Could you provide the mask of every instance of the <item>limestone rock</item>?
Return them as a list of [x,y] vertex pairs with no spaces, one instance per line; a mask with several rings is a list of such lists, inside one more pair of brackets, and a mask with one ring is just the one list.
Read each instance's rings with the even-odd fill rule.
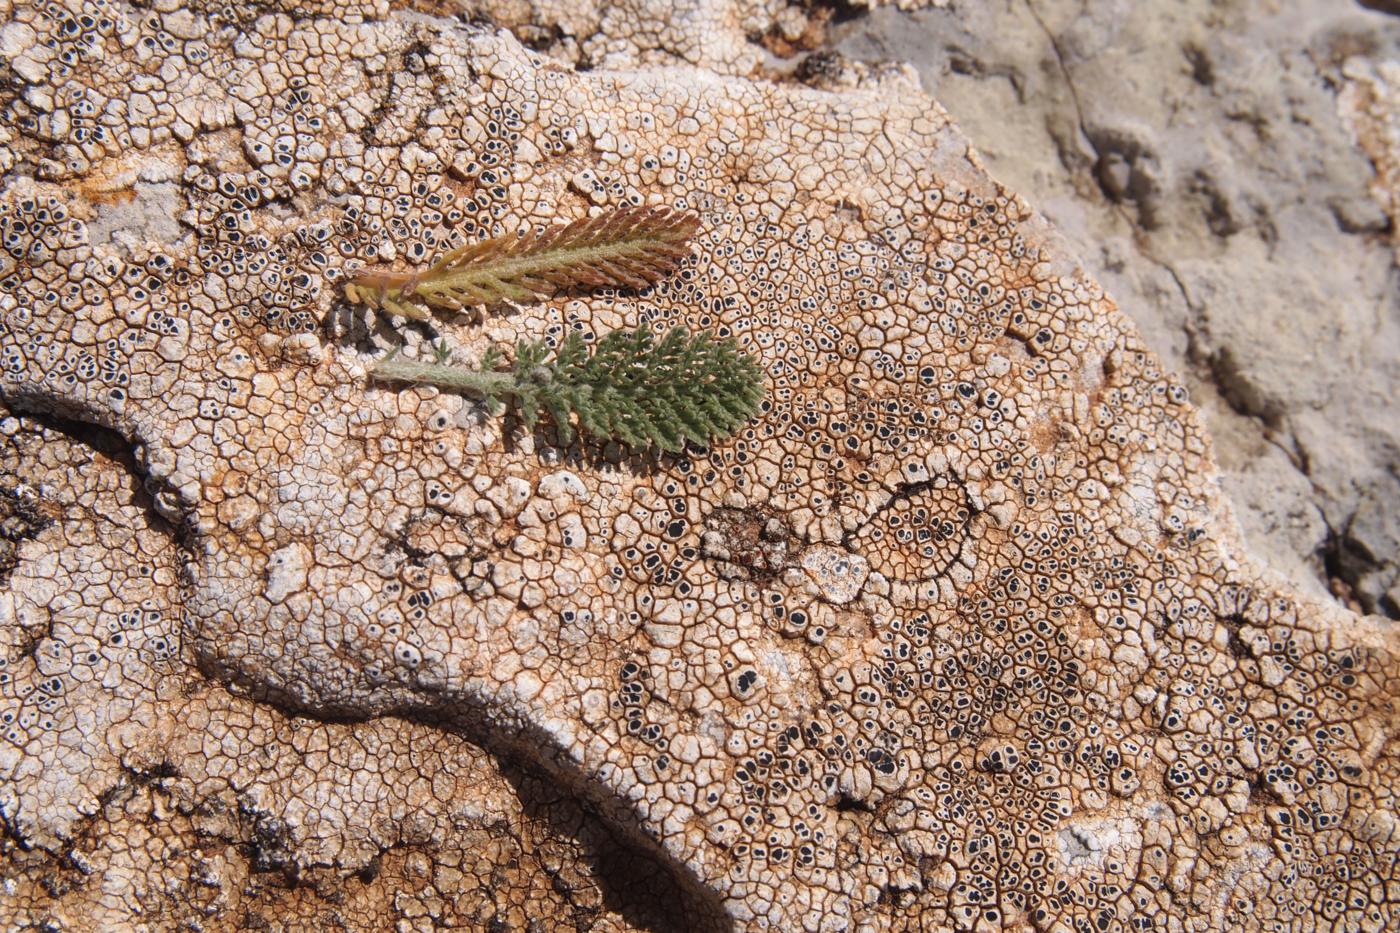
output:
[[1400,59],[1400,21],[1347,2],[1304,0],[1278,5],[1241,2],[1126,5],[1116,0],[1037,0],[1031,3],[972,3],[905,16],[886,10],[833,27],[833,48],[856,61],[894,59],[915,64],[923,84],[967,131],[995,176],[1042,209],[1173,370],[1180,372],[1205,413],[1226,484],[1251,545],[1272,565],[1315,593],[1332,592],[1367,610],[1400,617],[1400,529],[1400,298],[1394,258],[1396,61]]
[[[1248,560],[1187,393],[1027,204],[992,181],[946,114],[897,70],[873,72],[840,93],[682,69],[574,73],[494,29],[377,8],[105,8],[94,17],[51,4],[15,9],[0,36],[10,69],[0,222],[0,400],[29,416],[4,420],[5,505],[21,518],[0,608],[0,812],[5,830],[0,912],[49,926],[345,927],[866,929],[1040,927],[1112,929],[1342,926],[1377,930],[1396,923],[1397,636],[1389,625],[1301,595]],[[597,333],[644,322],[726,332],[766,367],[771,404],[733,439],[677,457],[559,442],[547,424],[528,434],[466,398],[365,382],[366,365],[394,344],[413,354],[439,334],[468,354],[571,328]],[[417,267],[448,246],[629,202],[672,204],[701,214],[692,260],[645,293],[564,293],[549,301],[444,318],[425,328],[361,316],[337,298],[344,272],[368,262]]]
[[823,27],[831,12],[786,0],[458,0],[465,11],[506,27],[530,47],[575,65],[625,70],[645,65],[695,64],[722,74],[749,75],[770,63],[773,51],[786,56],[815,46],[824,35]]
[[[1346,83],[1338,97],[1342,115],[1375,169],[1370,190],[1389,220],[1389,229],[1392,239],[1400,242],[1400,147],[1400,59],[1376,59],[1362,55],[1353,55],[1341,63],[1341,71]],[[1353,220],[1352,226],[1363,226],[1368,223],[1381,227],[1374,219]]]

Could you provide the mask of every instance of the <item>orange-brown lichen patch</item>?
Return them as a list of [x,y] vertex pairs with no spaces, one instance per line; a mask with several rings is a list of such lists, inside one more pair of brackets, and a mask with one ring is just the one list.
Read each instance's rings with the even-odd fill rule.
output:
[[129,203],[135,200],[137,196],[135,185],[127,184],[115,187],[109,186],[101,179],[94,179],[80,186],[80,193],[87,202],[95,207]]

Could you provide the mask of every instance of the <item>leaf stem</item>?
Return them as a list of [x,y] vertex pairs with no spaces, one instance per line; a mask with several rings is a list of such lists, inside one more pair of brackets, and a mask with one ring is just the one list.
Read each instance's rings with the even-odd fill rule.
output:
[[533,429],[541,411],[548,412],[563,443],[570,443],[576,428],[596,437],[617,439],[635,447],[680,451],[689,443],[704,444],[734,432],[759,410],[765,392],[762,368],[730,340],[717,340],[705,331],[692,336],[677,326],[659,337],[645,326],[635,331],[612,331],[590,348],[578,331],[571,331],[552,350],[545,341],[519,342],[510,371],[496,371],[499,352],[488,352],[475,368],[452,364],[444,345],[433,363],[393,358],[380,363],[372,370],[374,378],[426,384],[475,395],[494,405],[513,402],[527,429]]
[[465,392],[490,401],[501,401],[504,397],[517,395],[516,377],[512,373],[474,370],[460,366],[396,358],[377,364],[373,369],[374,378],[380,379],[432,385],[450,390]]

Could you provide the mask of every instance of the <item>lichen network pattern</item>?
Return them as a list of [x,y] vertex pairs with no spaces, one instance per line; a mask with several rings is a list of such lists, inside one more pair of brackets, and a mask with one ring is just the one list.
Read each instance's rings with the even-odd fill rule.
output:
[[[541,917],[588,928],[890,929],[1382,929],[1396,924],[1397,642],[1382,624],[1301,599],[1245,558],[1187,393],[1019,198],[992,183],[939,107],[896,78],[839,93],[682,70],[576,73],[487,28],[375,7],[39,3],[10,8],[0,39],[9,67],[0,137],[0,398],[14,414],[0,420],[1,501],[18,517],[0,605],[1,912],[24,923],[237,929],[260,923],[526,928]],[[662,204],[701,215],[691,259],[650,291],[578,294],[434,324],[467,355],[523,337],[677,325],[731,336],[766,369],[766,408],[728,441],[664,457],[522,431],[461,396],[367,381],[376,354],[426,335],[392,320],[346,316],[337,283],[363,264],[421,265],[446,247],[627,203]]]

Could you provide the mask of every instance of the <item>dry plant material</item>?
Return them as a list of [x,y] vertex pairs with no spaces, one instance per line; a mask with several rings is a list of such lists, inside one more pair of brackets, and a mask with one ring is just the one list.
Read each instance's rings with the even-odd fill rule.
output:
[[349,301],[413,319],[429,319],[432,307],[456,311],[507,299],[520,301],[544,298],[561,288],[646,287],[668,274],[688,252],[688,243],[699,228],[697,215],[668,208],[628,207],[521,236],[509,235],[486,239],[452,250],[427,269],[418,272],[364,271],[347,282],[344,293]]
[[[564,443],[570,443],[576,426],[592,437],[618,440],[635,447],[678,451],[731,433],[757,412],[765,393],[761,367],[729,341],[676,328],[657,336],[647,327],[609,332],[592,346],[573,330],[553,349],[544,341],[519,341],[512,364],[502,370],[502,353],[492,347],[475,366],[453,362],[448,345],[440,343],[432,362],[389,357],[372,368],[375,379],[432,385],[481,397],[494,410],[513,404],[527,427],[533,429],[541,410],[549,413]],[[346,283],[347,299],[411,318],[426,319],[433,307],[456,309],[503,300],[539,299],[565,287],[646,287],[668,274],[684,256],[700,222],[696,215],[665,208],[627,207],[537,233],[488,239],[455,250],[419,273],[365,272]]]

